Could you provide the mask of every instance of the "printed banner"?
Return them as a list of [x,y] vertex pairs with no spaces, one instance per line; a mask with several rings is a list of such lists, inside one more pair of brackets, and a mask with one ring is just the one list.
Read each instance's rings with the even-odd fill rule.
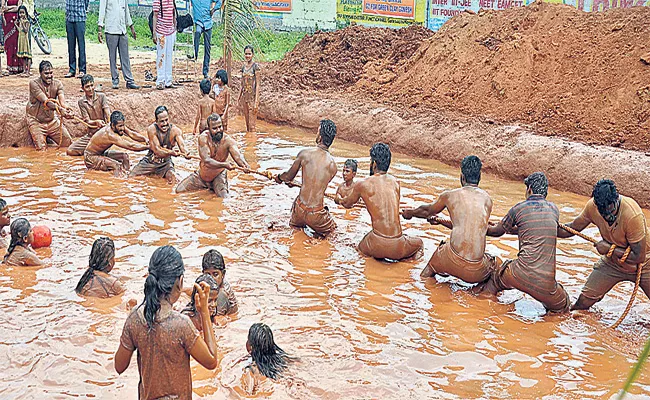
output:
[[575,7],[583,11],[605,11],[614,8],[629,8],[637,6],[650,6],[650,0],[565,0],[564,3]]
[[271,12],[290,13],[292,10],[292,0],[254,0],[255,7],[258,11],[265,12]]
[[[369,26],[398,28],[413,24],[424,25],[426,18],[426,9],[428,0],[337,0],[337,13],[336,15],[337,27],[341,28],[353,23]],[[409,17],[401,17],[395,12],[387,14],[375,12],[376,13],[369,13],[365,11],[365,4],[406,6],[408,4],[412,10]]]
[[515,7],[520,7],[532,2],[531,0],[429,0],[429,13],[427,21],[427,27],[432,30],[437,31],[446,21],[454,16],[459,14],[466,10],[470,10],[477,12],[481,9],[489,9],[500,10]]
[[363,0],[363,14],[371,15],[375,15],[395,18],[414,19],[415,17],[415,0]]

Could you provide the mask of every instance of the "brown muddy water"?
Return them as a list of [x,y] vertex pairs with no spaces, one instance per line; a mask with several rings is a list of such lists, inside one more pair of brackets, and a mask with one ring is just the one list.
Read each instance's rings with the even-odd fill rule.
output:
[[[225,254],[228,278],[238,297],[241,312],[216,331],[221,362],[217,371],[207,371],[193,362],[194,395],[199,398],[244,398],[239,378],[248,362],[245,344],[249,325],[261,321],[271,326],[278,344],[301,361],[291,367],[288,378],[276,384],[260,397],[312,399],[539,398],[609,398],[620,388],[648,332],[648,301],[642,293],[625,323],[616,332],[606,329],[624,309],[632,284],[622,284],[583,318],[545,317],[541,305],[517,291],[506,291],[497,301],[475,298],[455,278],[421,281],[418,275],[440,240],[448,236],[448,230],[418,221],[404,223],[405,232],[423,238],[426,248],[425,257],[414,261],[388,264],[362,257],[354,247],[371,227],[365,210],[347,211],[326,200],[339,225],[338,235],[324,242],[288,227],[290,207],[299,190],[273,184],[259,177],[230,173],[231,197],[221,201],[206,191],[177,196],[161,179],[117,180],[109,174],[87,171],[81,158],[67,158],[61,150],[50,149],[45,155],[31,149],[0,149],[0,196],[10,203],[13,217],[26,217],[33,223],[51,226],[55,238],[51,248],[36,250],[48,265],[40,268],[0,267],[0,356],[6,361],[0,375],[0,398],[66,398],[71,396],[126,400],[137,398],[138,373],[135,358],[122,377],[115,373],[112,360],[127,313],[127,300],[141,300],[147,261],[156,247],[172,243],[180,250],[186,263],[186,285],[199,276],[202,253],[213,247]],[[259,123],[262,134],[233,133],[253,167],[275,170],[287,169],[301,147],[313,145],[314,133]],[[459,170],[434,161],[394,154],[391,172],[402,181],[402,202],[411,205],[433,200],[443,190],[459,186]],[[85,268],[93,240],[104,234],[116,240],[117,262],[113,273],[125,281],[128,293],[110,300],[86,300],[72,291]],[[597,256],[591,245],[577,238],[559,241],[557,277],[575,300]],[[524,197],[523,183],[506,181],[487,175],[480,184],[494,197],[494,218],[500,217]],[[347,157],[360,160],[360,176],[368,171],[368,147],[335,141],[332,151],[340,168]],[[548,197],[560,207],[563,222],[577,215],[587,198],[554,191]],[[516,256],[517,237],[488,239],[488,251],[503,257]],[[650,396],[649,373],[643,373],[632,391],[639,397]],[[196,161],[177,160],[177,171],[183,178],[196,168]],[[195,140],[189,134],[186,140],[195,153]],[[340,171],[330,190],[342,180]],[[175,305],[180,309],[187,299],[183,298]],[[131,154],[132,164],[142,156]],[[242,129],[240,118],[232,126]],[[597,235],[593,226],[586,233]]]

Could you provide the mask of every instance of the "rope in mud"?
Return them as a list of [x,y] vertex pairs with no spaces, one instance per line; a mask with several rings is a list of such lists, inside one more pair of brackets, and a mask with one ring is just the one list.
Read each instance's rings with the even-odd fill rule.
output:
[[[248,169],[237,166],[236,165],[235,169],[245,173],[253,174],[264,177],[270,180],[274,180],[275,176],[271,171],[265,170],[258,170]],[[293,181],[289,182],[284,182],[290,187],[296,187],[301,188],[303,184]],[[336,196],[328,193],[324,193],[324,196],[333,200],[335,200]]]

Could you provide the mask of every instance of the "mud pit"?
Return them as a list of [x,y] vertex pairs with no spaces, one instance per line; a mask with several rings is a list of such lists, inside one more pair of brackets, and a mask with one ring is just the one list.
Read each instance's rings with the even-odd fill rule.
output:
[[[278,344],[302,360],[290,369],[290,376],[262,397],[281,398],[539,398],[550,395],[560,398],[608,398],[620,387],[647,334],[649,302],[641,293],[630,315],[617,332],[604,328],[618,317],[625,306],[632,284],[621,284],[584,318],[542,317],[541,305],[516,291],[505,292],[498,301],[476,299],[455,279],[421,282],[418,276],[437,244],[449,231],[417,221],[403,225],[407,234],[420,236],[425,242],[425,258],[409,262],[387,264],[364,258],[353,248],[370,228],[368,213],[361,210],[346,211],[328,202],[340,229],[330,241],[317,240],[288,227],[290,208],[297,191],[256,177],[235,173],[230,176],[232,198],[218,200],[206,191],[177,196],[161,179],[119,180],[106,173],[87,171],[81,159],[65,157],[63,150],[50,149],[45,153],[52,162],[42,163],[44,154],[30,149],[0,149],[0,196],[9,202],[14,217],[27,217],[34,224],[46,224],[54,230],[53,247],[36,251],[48,264],[40,268],[0,268],[0,352],[8,362],[0,376],[3,398],[87,396],[110,399],[135,399],[138,376],[135,359],[122,377],[115,374],[112,359],[127,312],[125,305],[129,299],[141,300],[147,261],[157,245],[174,244],[185,258],[187,285],[200,273],[201,254],[213,247],[224,253],[228,268],[227,278],[238,295],[240,313],[217,331],[221,367],[212,373],[193,363],[194,394],[201,398],[243,398],[239,380],[246,362],[245,343],[249,325],[260,320],[272,326]],[[260,123],[261,134],[233,134],[253,168],[277,170],[287,168],[300,149],[313,144],[314,132]],[[128,292],[112,300],[90,301],[77,296],[73,290],[85,268],[93,239],[106,234],[115,240],[117,252],[116,275],[124,280]],[[411,205],[436,198],[442,190],[458,186],[458,171],[438,162],[395,154],[391,170],[402,183],[403,202]],[[596,257],[591,245],[576,238],[558,241],[558,278],[575,301]],[[494,218],[503,216],[524,194],[523,185],[485,174],[481,185],[494,197]],[[359,158],[361,176],[368,170],[368,147],[336,140],[332,149],[340,170],[345,158]],[[549,198],[560,207],[563,222],[577,215],[587,198],[551,190]],[[507,236],[498,240],[488,239],[488,251],[503,258],[517,255],[517,237]],[[196,168],[197,161],[176,160],[178,174],[184,177]],[[632,392],[649,397],[650,389],[638,383]],[[240,131],[244,123],[237,117],[231,126]],[[186,136],[192,152],[196,153],[195,140]],[[650,377],[647,371],[638,380],[645,383]],[[329,191],[341,181],[340,172]],[[585,233],[596,235],[594,227]]]

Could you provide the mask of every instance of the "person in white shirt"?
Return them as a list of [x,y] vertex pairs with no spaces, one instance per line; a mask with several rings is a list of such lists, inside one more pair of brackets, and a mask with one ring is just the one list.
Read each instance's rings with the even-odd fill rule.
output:
[[109,59],[112,83],[113,89],[119,89],[119,76],[116,63],[117,51],[119,51],[121,66],[127,89],[140,89],[140,86],[136,85],[131,71],[130,60],[128,52],[128,38],[126,28],[129,27],[134,41],[136,38],[136,34],[130,14],[127,0],[100,0],[98,23],[98,41],[103,44],[103,30],[105,30],[106,42],[109,53]]

